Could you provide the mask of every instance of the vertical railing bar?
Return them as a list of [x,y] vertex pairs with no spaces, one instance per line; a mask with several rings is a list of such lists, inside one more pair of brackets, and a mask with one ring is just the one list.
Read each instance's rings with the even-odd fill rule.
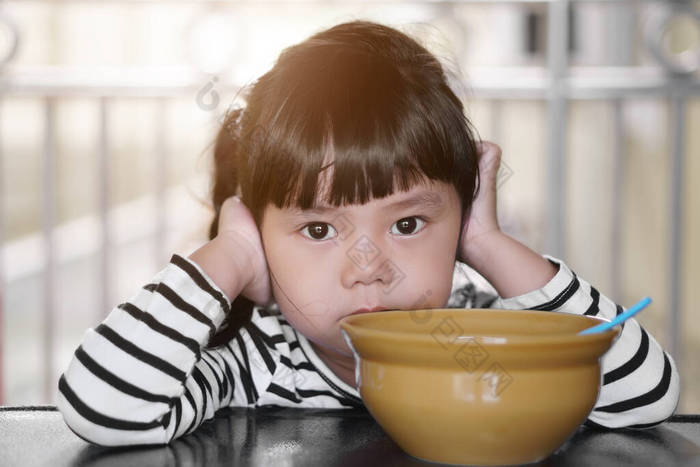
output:
[[106,313],[110,311],[112,306],[111,299],[111,251],[111,238],[109,214],[110,188],[111,188],[110,177],[111,168],[110,163],[108,126],[109,122],[108,108],[109,102],[107,97],[101,97],[99,101],[99,121],[98,154],[99,159],[98,168],[99,192],[99,202],[101,234],[100,288],[101,292],[100,309],[96,318],[98,322],[103,320]]
[[502,120],[502,113],[503,101],[499,99],[491,99],[491,120],[490,124],[491,128],[493,141],[497,144],[502,145],[502,127],[503,129]]
[[613,201],[611,225],[611,248],[610,252],[611,264],[611,291],[613,302],[623,303],[622,291],[623,263],[622,250],[622,227],[624,223],[624,208],[623,210],[625,191],[625,160],[626,156],[625,143],[626,134],[624,126],[623,100],[617,97],[613,102],[613,128],[614,132],[613,141]]
[[550,83],[548,94],[548,184],[550,191],[547,201],[547,209],[549,216],[547,242],[548,251],[552,256],[560,257],[564,256],[564,234],[565,180],[566,173],[565,162],[565,134],[567,127],[566,117],[567,101],[564,87],[568,64],[568,16],[569,0],[559,0],[548,3],[547,26],[548,30],[547,45],[548,64]]
[[155,162],[154,167],[156,183],[156,198],[154,207],[156,211],[156,231],[154,237],[154,249],[157,265],[165,263],[168,258],[164,257],[166,253],[166,245],[167,201],[166,196],[168,173],[168,162],[166,136],[166,103],[165,98],[157,98],[155,102],[155,122],[156,126],[155,145]]
[[5,220],[4,201],[6,198],[4,195],[4,186],[3,179],[4,175],[3,152],[4,147],[1,129],[3,100],[0,100],[0,406],[4,405],[4,385],[5,377],[3,368],[4,342],[4,316],[3,312],[5,300],[4,301],[6,287],[4,270],[5,266],[4,257],[4,230]]
[[42,177],[42,222],[45,265],[43,279],[43,292],[42,335],[43,390],[43,398],[48,404],[51,400],[54,384],[53,372],[55,319],[55,289],[56,273],[54,235],[56,212],[55,202],[56,198],[56,158],[55,99],[49,96],[44,102],[44,139]]
[[671,212],[670,224],[671,228],[670,237],[670,265],[669,284],[671,316],[669,334],[671,352],[678,368],[681,368],[683,335],[681,331],[682,322],[680,306],[683,291],[681,270],[682,266],[681,248],[683,239],[683,227],[684,221],[683,217],[684,169],[686,125],[686,104],[683,94],[671,95],[671,114],[672,149],[670,190]]

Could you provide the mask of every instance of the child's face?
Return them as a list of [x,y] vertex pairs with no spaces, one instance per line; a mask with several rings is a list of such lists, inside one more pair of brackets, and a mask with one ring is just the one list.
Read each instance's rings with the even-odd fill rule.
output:
[[[425,185],[417,185],[407,192],[398,192],[381,199],[374,199],[363,205],[346,205],[319,214],[290,208],[280,209],[270,203],[265,209],[261,231],[275,299],[287,321],[314,343],[347,356],[353,355],[341,335],[339,321],[360,308],[385,307],[389,309],[411,309],[445,307],[450,295],[461,218],[460,201],[453,185],[430,181]],[[424,195],[436,201],[434,205],[424,202],[401,206],[393,204]]]

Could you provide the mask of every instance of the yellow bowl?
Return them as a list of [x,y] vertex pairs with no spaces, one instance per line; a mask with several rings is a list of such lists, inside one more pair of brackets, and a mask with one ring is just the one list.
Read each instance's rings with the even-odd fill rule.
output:
[[603,319],[564,313],[536,311],[483,309],[428,309],[422,310],[374,312],[349,316],[340,321],[344,336],[355,352],[357,385],[366,407],[391,438],[408,454],[424,460],[453,464],[502,465],[536,462],[547,457],[563,444],[586,419],[597,399],[601,382],[600,358],[609,349],[621,330],[619,325],[603,333],[576,335],[579,331],[600,323]]

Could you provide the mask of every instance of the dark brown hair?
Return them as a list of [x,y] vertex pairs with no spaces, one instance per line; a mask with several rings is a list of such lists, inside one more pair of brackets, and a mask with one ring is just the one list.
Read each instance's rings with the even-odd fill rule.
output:
[[[244,92],[246,106],[228,112],[217,136],[214,151],[214,179],[212,198],[215,215],[209,230],[210,239],[216,236],[220,208],[224,200],[238,192],[260,227],[266,205],[273,202],[278,208],[293,207],[308,209],[320,202],[318,180],[323,170],[333,165],[333,176],[323,201],[334,206],[361,203],[393,194],[394,190],[406,191],[425,178],[452,184],[458,193],[463,211],[470,207],[478,187],[478,160],[474,130],[465,114],[462,103],[449,86],[444,70],[438,59],[415,40],[397,29],[369,21],[358,20],[337,25],[313,35],[301,43],[284,49],[273,67]],[[253,303],[240,295],[235,302],[222,332],[211,343],[224,343],[249,319]]]

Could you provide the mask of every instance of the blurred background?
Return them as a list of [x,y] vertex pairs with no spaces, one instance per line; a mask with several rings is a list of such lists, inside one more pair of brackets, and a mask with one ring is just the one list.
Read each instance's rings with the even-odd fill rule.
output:
[[336,23],[365,18],[394,26],[419,39],[442,60],[481,137],[497,142],[504,149],[498,202],[503,229],[537,251],[564,258],[574,271],[619,303],[628,306],[647,294],[655,300],[638,319],[679,363],[683,388],[678,413],[700,413],[700,367],[691,359],[700,352],[700,312],[698,305],[700,216],[700,166],[700,2],[610,1],[342,1],[0,1],[0,405],[53,404],[58,378],[88,327],[96,326],[114,306],[136,293],[176,253],[186,255],[205,242],[211,215],[208,198],[211,148],[218,127],[229,108],[237,106],[236,91],[268,70],[284,48]]

